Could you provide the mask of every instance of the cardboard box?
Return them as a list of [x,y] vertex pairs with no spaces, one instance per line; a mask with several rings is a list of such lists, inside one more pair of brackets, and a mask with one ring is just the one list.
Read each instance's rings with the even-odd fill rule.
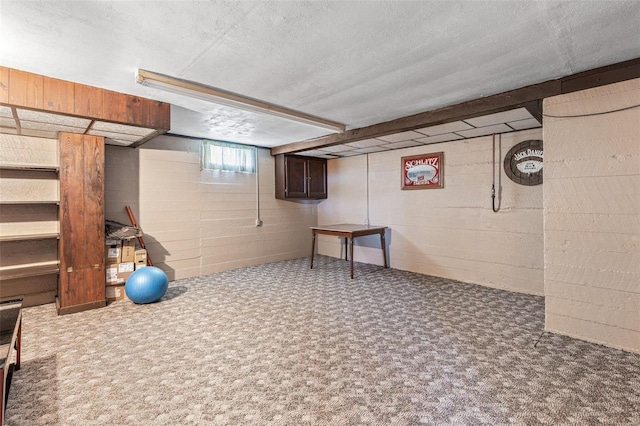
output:
[[134,262],[135,246],[135,240],[133,237],[132,239],[122,240],[122,248],[121,263]]
[[147,267],[147,264],[145,263],[143,264],[135,264],[135,270],[141,269],[142,268]]
[[108,264],[110,265],[106,265],[106,282],[107,286],[110,285],[114,285],[118,283],[118,279],[117,275],[118,269],[118,264]]
[[107,301],[113,301],[124,300],[128,299],[126,295],[125,288],[124,284],[118,284],[116,285],[110,285],[106,286],[106,297]]
[[136,249],[134,255],[134,263],[137,265],[147,265],[147,253],[146,249]]
[[105,241],[105,261],[106,265],[117,264],[121,262],[122,249],[121,240],[109,240],[109,239]]
[[107,286],[111,285],[120,284],[124,284],[129,276],[134,272],[135,268],[133,262],[127,262],[125,263],[113,264],[107,265],[106,270],[106,282]]

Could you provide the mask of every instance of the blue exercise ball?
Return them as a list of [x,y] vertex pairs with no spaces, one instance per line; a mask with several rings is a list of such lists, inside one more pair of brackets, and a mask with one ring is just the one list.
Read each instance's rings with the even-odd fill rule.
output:
[[155,302],[161,299],[168,289],[168,278],[164,271],[159,268],[151,266],[147,266],[139,269],[132,273],[128,278],[125,284],[125,292],[128,298],[137,304],[146,304]]

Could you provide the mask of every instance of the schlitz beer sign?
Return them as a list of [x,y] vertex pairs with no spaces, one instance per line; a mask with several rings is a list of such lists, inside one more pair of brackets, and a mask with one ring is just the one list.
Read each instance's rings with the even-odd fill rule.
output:
[[443,188],[443,152],[428,154],[405,157],[401,157],[402,183],[401,187],[403,190],[410,189],[418,189]]
[[506,154],[504,161],[504,168],[505,172],[510,179],[518,184],[530,186],[541,184],[543,181],[543,144],[542,140],[527,140],[516,145]]

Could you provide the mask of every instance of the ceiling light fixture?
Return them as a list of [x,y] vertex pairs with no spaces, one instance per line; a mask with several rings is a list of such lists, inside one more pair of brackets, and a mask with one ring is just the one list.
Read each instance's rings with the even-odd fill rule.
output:
[[251,98],[205,85],[141,69],[137,69],[136,82],[142,85],[167,91],[177,94],[239,109],[266,114],[325,129],[335,132],[343,132],[346,128],[344,124],[335,122]]

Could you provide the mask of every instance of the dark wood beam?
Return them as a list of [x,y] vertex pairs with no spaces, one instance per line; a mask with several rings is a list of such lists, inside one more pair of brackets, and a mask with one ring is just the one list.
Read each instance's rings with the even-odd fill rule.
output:
[[367,139],[471,118],[523,107],[527,109],[538,121],[542,122],[542,99],[549,97],[640,77],[640,58],[631,60],[599,68],[493,95],[393,120],[322,137],[278,146],[271,149],[271,155],[293,153]]
[[136,148],[144,144],[153,139],[166,133],[163,129],[159,129],[151,133],[147,136],[129,145],[130,148]]
[[530,102],[524,105],[523,105],[532,116],[540,123],[542,123],[543,109],[542,103],[542,99],[538,99],[540,100],[532,101]]
[[640,78],[640,57],[632,60],[622,62],[578,73],[561,78],[562,84],[562,94],[583,90],[633,79]]

